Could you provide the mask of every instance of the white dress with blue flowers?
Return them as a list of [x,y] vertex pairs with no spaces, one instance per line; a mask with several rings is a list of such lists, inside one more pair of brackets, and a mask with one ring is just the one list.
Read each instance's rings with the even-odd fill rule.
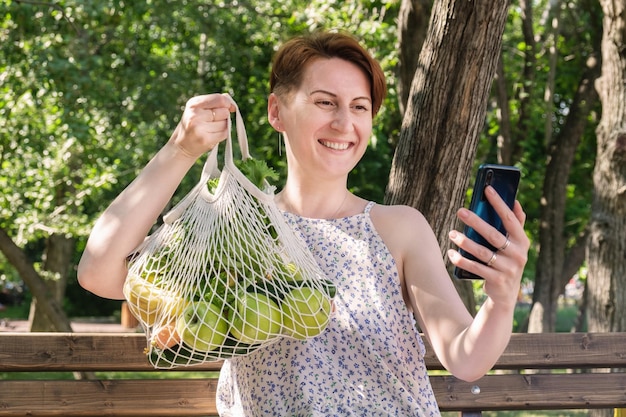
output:
[[328,327],[321,335],[305,341],[282,339],[247,356],[226,361],[221,371],[217,394],[217,405],[221,416],[265,417],[269,416],[310,417],[352,416],[357,417],[396,416],[440,416],[423,359],[424,346],[415,325],[415,321],[404,302],[395,261],[372,224],[369,213],[374,203],[370,202],[362,214],[334,220],[309,219],[286,213],[285,218],[295,231],[301,233],[323,270],[336,285],[335,310]]

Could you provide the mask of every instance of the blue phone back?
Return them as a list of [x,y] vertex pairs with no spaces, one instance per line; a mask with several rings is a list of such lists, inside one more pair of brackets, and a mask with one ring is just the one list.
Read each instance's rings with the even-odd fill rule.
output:
[[[508,206],[512,209],[515,201],[520,178],[520,171],[517,167],[491,164],[480,165],[477,175],[470,205],[470,210],[474,212],[505,235],[507,233],[500,218],[484,195],[484,190],[487,185],[491,185],[503,199]],[[464,232],[472,240],[495,251],[496,249],[472,228],[466,226]],[[467,279],[479,279],[481,278],[456,267],[455,272],[456,278]],[[472,255],[460,249],[461,254],[466,257],[484,264],[484,262],[476,258]]]

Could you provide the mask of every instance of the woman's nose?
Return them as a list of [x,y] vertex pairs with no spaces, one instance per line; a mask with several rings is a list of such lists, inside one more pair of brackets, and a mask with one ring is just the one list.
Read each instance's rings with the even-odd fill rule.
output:
[[353,130],[353,123],[352,116],[350,113],[349,109],[340,109],[335,112],[333,120],[331,124],[332,128],[339,131],[344,132]]

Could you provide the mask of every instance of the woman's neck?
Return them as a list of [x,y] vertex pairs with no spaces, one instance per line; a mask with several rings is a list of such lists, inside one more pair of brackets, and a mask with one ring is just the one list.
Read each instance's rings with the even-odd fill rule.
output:
[[293,184],[288,182],[285,187],[276,197],[276,201],[278,205],[282,210],[305,217],[311,218],[330,219],[338,218],[343,216],[350,206],[350,202],[352,195],[345,185],[330,187],[317,184],[314,186],[306,186]]

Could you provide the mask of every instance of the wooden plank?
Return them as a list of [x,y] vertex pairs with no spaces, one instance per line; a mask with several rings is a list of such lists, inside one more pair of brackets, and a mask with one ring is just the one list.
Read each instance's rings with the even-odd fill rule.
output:
[[[0,333],[0,371],[9,372],[76,371],[155,371],[144,352],[147,344],[144,334],[120,333],[94,334],[86,333]],[[212,362],[190,367],[179,368],[175,370],[219,371],[222,362]]]
[[[604,368],[626,368],[626,332],[618,333],[553,333],[531,334],[513,334],[509,344],[495,365],[493,369],[569,369]],[[435,370],[443,369],[431,348],[427,346],[427,353],[425,358],[428,369]]]
[[451,376],[434,376],[430,377],[441,411],[474,411],[525,410],[577,409],[626,407],[626,373],[583,373],[574,374],[489,375],[470,383],[461,381]]
[[[76,371],[120,370],[139,371],[149,371],[154,369],[147,360],[144,353],[146,342],[144,335],[124,333],[95,334],[83,333],[0,333],[0,371],[55,371],[70,367]],[[599,367],[626,368],[626,333],[556,333],[552,334],[513,334],[509,345],[493,369],[558,368],[594,368]],[[426,364],[430,370],[440,370],[442,367],[427,342]],[[221,369],[221,361],[194,366],[186,369],[214,371]]]
[[[442,410],[451,411],[534,409],[558,409],[626,407],[626,374],[617,372],[610,374],[577,374],[489,375],[474,383],[466,383],[449,376],[430,376]],[[0,381],[0,415],[26,415],[29,411],[20,407],[36,407],[41,397],[48,401],[41,408],[55,414],[27,414],[34,415],[85,415],[85,408],[95,407],[97,415],[146,415],[147,410],[157,409],[165,415],[205,415],[183,413],[180,407],[170,414],[172,398],[181,400],[180,405],[202,400],[214,402],[214,389],[208,394],[190,386],[179,387],[180,380],[156,381]],[[143,352],[147,342],[143,334],[33,333],[1,333],[0,338],[0,371],[17,372],[38,371],[154,371]],[[626,368],[626,333],[580,334],[559,333],[555,334],[514,334],[508,347],[494,369],[550,368]],[[221,362],[205,364],[176,370],[220,370]],[[442,369],[428,346],[426,361],[429,369]],[[201,379],[193,384],[216,384],[215,379]],[[143,396],[147,391],[158,398],[153,404]],[[8,409],[17,410],[23,414],[5,414]],[[130,383],[129,389],[103,388],[123,386]],[[99,395],[93,385],[105,390]],[[100,404],[122,404],[112,408]],[[90,389],[75,384],[86,384],[92,384]],[[480,387],[480,393],[473,392],[472,387]],[[141,413],[136,411],[137,404],[142,404]],[[193,396],[192,400],[185,399],[188,392]],[[170,405],[162,406],[158,399]],[[201,399],[194,397],[199,391]],[[14,403],[22,397],[22,403]],[[112,412],[107,414],[99,409]]]
[[[46,381],[0,381],[0,415],[5,416],[156,416],[204,416],[216,414],[215,397],[216,380],[193,379],[187,380]],[[612,374],[581,374],[489,375],[473,383],[464,382],[449,376],[430,377],[441,411],[468,411],[575,409],[625,407],[626,403],[626,374],[616,373]]]
[[552,369],[561,368],[615,368],[626,367],[626,333],[554,333],[532,334],[514,334],[507,348],[499,360],[495,369],[516,369],[529,368],[528,364],[533,364],[536,369],[548,368]]
[[203,416],[216,415],[215,396],[217,381],[204,379],[170,379],[166,381],[159,380],[71,381],[0,381],[0,415],[7,416],[142,416],[160,417],[173,416]]

